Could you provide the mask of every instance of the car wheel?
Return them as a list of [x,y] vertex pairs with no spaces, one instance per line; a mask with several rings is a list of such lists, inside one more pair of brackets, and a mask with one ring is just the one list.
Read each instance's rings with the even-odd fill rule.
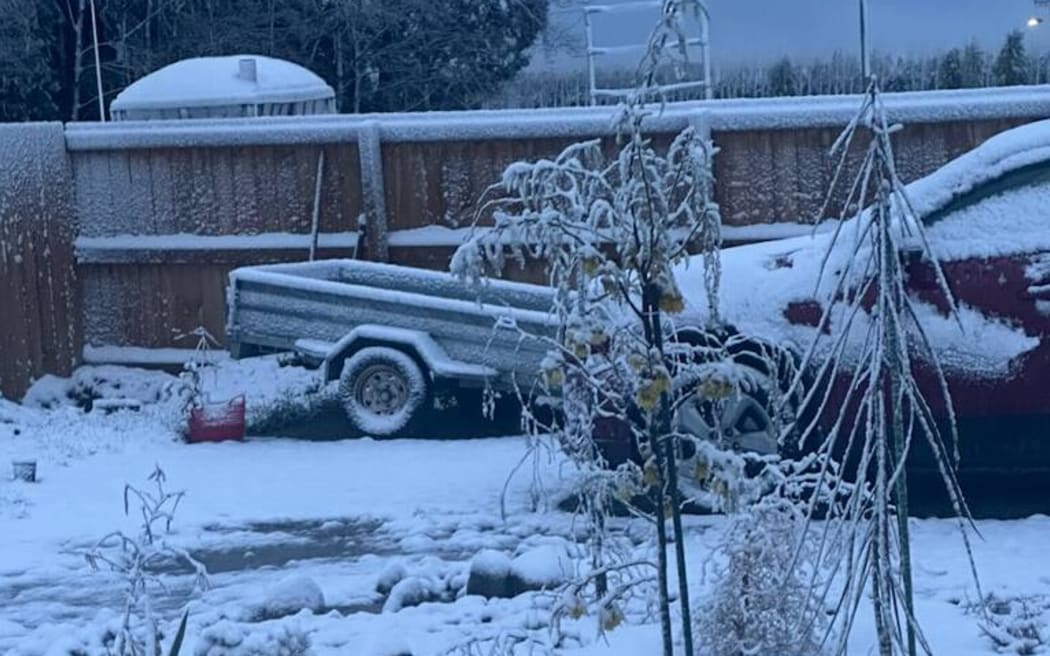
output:
[[776,455],[779,451],[776,424],[770,416],[763,398],[747,393],[741,393],[724,401],[721,408],[696,396],[680,406],[675,417],[675,426],[678,431],[702,440],[722,445],[737,451],[744,451],[765,455]]
[[355,430],[376,437],[394,437],[410,434],[416,426],[429,397],[429,386],[421,368],[412,357],[401,351],[386,347],[367,347],[356,352],[346,360],[340,378],[340,397],[349,420]]

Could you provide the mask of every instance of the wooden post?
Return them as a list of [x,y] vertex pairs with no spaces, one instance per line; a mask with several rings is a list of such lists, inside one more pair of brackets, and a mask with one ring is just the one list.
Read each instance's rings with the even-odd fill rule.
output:
[[358,141],[361,175],[361,184],[364,212],[367,218],[366,235],[365,239],[368,259],[385,263],[389,258],[387,232],[387,219],[380,130],[378,121],[369,121],[363,125],[359,133]]

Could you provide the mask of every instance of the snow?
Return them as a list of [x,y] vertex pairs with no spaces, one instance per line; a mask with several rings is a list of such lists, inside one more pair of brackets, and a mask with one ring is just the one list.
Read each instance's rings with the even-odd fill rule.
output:
[[[487,315],[495,319],[503,317],[526,323],[550,326],[552,319],[548,312],[494,304],[481,304],[468,298],[472,294],[450,274],[389,265],[380,265],[349,260],[329,260],[309,264],[269,265],[240,268],[231,273],[232,284],[252,283],[304,293],[324,294],[351,299],[380,301],[420,310],[432,309],[471,315]],[[531,296],[533,305],[548,295],[542,287],[500,282],[484,289],[497,299],[503,291],[512,299]],[[439,290],[450,288],[453,284],[459,286],[458,298],[438,296]],[[394,289],[379,284],[383,278],[396,277],[400,273],[402,278]],[[342,281],[353,276],[354,283]],[[425,291],[429,285],[430,294]]]
[[[304,101],[334,97],[334,91],[317,75],[299,65],[287,61],[259,55],[244,54],[218,57],[203,57],[186,59],[168,65],[131,84],[116,96],[111,105],[111,111],[120,111],[177,107],[230,105]],[[244,59],[255,60],[255,79],[239,74],[240,62]]]
[[325,608],[325,601],[323,593],[317,582],[310,578],[302,575],[292,575],[282,580],[267,591],[265,599],[253,610],[255,616],[264,619],[273,619],[296,614],[302,610],[308,610],[316,614],[322,613]]
[[[402,351],[391,348],[374,346],[361,349],[346,359],[340,378],[344,401],[344,406],[354,425],[370,435],[387,436],[396,434],[410,422],[427,399],[428,386],[423,373],[412,357]],[[358,376],[379,363],[393,365],[404,378],[403,403],[393,412],[386,414],[376,412],[366,404],[360,402],[353,390],[357,387]]]
[[[826,274],[817,290],[818,273],[830,234],[811,236],[731,248],[722,252],[721,263],[723,278],[720,299],[722,317],[746,334],[758,335],[776,342],[793,344],[802,352],[812,341],[816,332],[815,327],[790,323],[783,313],[791,302],[810,302],[815,298],[825,298],[835,277]],[[974,308],[961,304],[958,318],[945,317],[932,305],[916,300],[916,311],[925,323],[924,328],[946,369],[977,377],[996,376],[1008,371],[1011,360],[1039,345],[1039,337],[1024,334],[1023,330],[986,316]],[[699,263],[690,262],[675,271],[686,300],[686,320],[703,321],[707,310],[706,293]],[[839,248],[837,254],[831,258],[828,271],[837,271],[848,253],[848,248]],[[853,328],[859,335],[866,324],[860,317]],[[930,235],[934,252],[939,252],[939,242]],[[841,317],[831,316],[831,326],[837,325]],[[846,237],[843,245],[848,245],[852,238]]]
[[[384,343],[397,343],[409,346],[417,353],[434,377],[440,378],[482,380],[496,376],[498,372],[493,368],[452,359],[438,343],[429,335],[420,331],[387,326],[369,325],[362,325],[356,327],[336,343],[329,344],[323,349],[326,369],[331,366],[331,357],[345,353],[357,341],[380,341]],[[321,353],[323,341],[301,339],[296,341],[296,345],[305,342],[308,352]],[[330,377],[335,372],[328,372],[325,376]]]
[[215,350],[202,354],[193,349],[179,348],[155,348],[120,346],[94,346],[89,344],[84,346],[82,353],[82,361],[87,364],[142,365],[153,365],[160,366],[181,365],[196,359],[211,363],[217,363],[229,358],[229,353],[225,351]]
[[539,588],[553,588],[569,581],[575,576],[575,567],[569,552],[565,545],[561,543],[543,545],[520,554],[511,561],[509,565],[510,573],[518,577],[528,586]]
[[[45,375],[26,392],[22,407],[7,403],[0,404],[0,429],[4,423],[5,415],[12,417],[11,425],[18,425],[26,435],[50,439],[49,433],[65,430],[64,426],[81,421],[89,426],[106,421],[92,412],[85,413],[80,409],[98,400],[131,399],[139,402],[143,414],[119,413],[123,419],[132,423],[163,422],[173,437],[185,392],[185,381],[166,372],[111,365],[90,365],[78,368],[69,379]],[[236,361],[229,360],[224,352],[212,352],[216,364],[201,369],[201,391],[207,400],[223,401],[246,395],[248,425],[261,422],[292,400],[300,401],[305,397],[322,392],[322,382],[317,371],[282,364],[276,355]],[[77,451],[94,446],[90,434],[81,442],[67,443]],[[61,409],[65,412],[46,414],[30,412],[26,408]],[[105,440],[118,437],[118,433],[105,432]]]
[[1026,270],[1026,276],[1033,282],[1038,284],[1044,281],[1050,281],[1050,253],[1041,253],[1032,258],[1032,260]]
[[[553,109],[501,110],[295,117],[257,117],[249,119],[197,119],[189,121],[97,123],[73,123],[66,127],[66,139],[69,150],[92,150],[232,145],[263,145],[325,143],[359,140],[362,132],[376,125],[381,142],[489,139],[517,139],[534,137],[575,138],[613,134],[614,107],[585,107]],[[668,103],[663,112],[650,118],[647,124],[652,132],[678,132],[699,119],[715,131],[735,131],[843,126],[852,118],[862,99],[857,95],[720,100]],[[939,122],[955,120],[997,120],[1007,118],[1046,118],[1050,93],[1046,85],[987,89],[948,90],[883,94],[891,120],[909,123]]]
[[[467,241],[470,237],[490,231],[489,227],[475,227],[451,228],[446,226],[432,225],[419,228],[391,231],[388,236],[388,242],[391,247],[458,247]],[[816,227],[811,223],[784,220],[775,222],[740,226],[722,225],[722,236],[724,242],[746,242],[788,238],[810,234],[815,230],[823,232],[834,228],[834,222],[826,222]]]
[[[941,260],[958,260],[975,257],[988,258],[1050,251],[1050,221],[1044,212],[1050,201],[1050,182],[1043,182],[1003,192],[951,212],[948,216],[929,225],[927,235]],[[983,182],[994,179],[986,174],[985,158],[964,158],[945,167],[943,177],[936,178],[938,191],[953,187],[953,194],[976,188]],[[915,203],[940,209],[944,204],[931,184],[915,184]],[[1027,163],[1033,154],[1019,153],[998,166],[1009,172],[1019,162]],[[1047,146],[1039,151],[1038,163],[1050,159],[1050,130],[1045,130]],[[969,165],[965,171],[966,175],[956,173],[960,161]],[[994,171],[997,165],[987,164]],[[1044,128],[1050,128],[1048,124],[1039,124]],[[999,145],[990,142],[989,146]]]
[[[159,252],[178,251],[293,250],[309,251],[313,237],[308,234],[270,232],[247,235],[203,235],[184,233],[157,235],[135,234],[124,234],[96,237],[78,236],[73,244],[79,262],[109,261],[118,253],[126,255],[128,251],[136,252],[130,257],[141,257],[140,251],[155,251]],[[358,232],[341,232],[337,233],[318,233],[318,248],[355,249],[359,238]]]
[[950,162],[931,174],[907,186],[907,193],[917,215],[924,217],[944,207],[952,200],[1011,171],[1050,160],[1050,120],[1044,120],[1015,128],[992,137],[976,148]]
[[[550,582],[575,572],[570,554],[579,535],[574,517],[550,509],[571,484],[559,459],[540,458],[536,474],[548,503],[533,508],[532,477],[526,472],[509,480],[506,519],[499,517],[500,497],[526,442],[521,438],[309,442],[255,436],[243,443],[189,445],[178,442],[156,418],[157,403],[138,412],[99,416],[63,407],[47,411],[0,402],[0,463],[20,448],[43,464],[41,482],[30,486],[0,479],[0,652],[14,656],[42,656],[75,647],[92,656],[103,653],[101,635],[118,620],[122,582],[88,569],[79,554],[104,532],[125,525],[122,503],[123,483],[140,484],[156,462],[165,467],[170,489],[186,489],[168,540],[214,562],[209,591],[190,597],[184,575],[166,573],[157,608],[169,637],[187,601],[191,617],[185,654],[259,656],[309,642],[313,656],[348,654],[439,656],[524,634],[545,645],[555,592],[525,592],[512,600],[458,595],[471,568]],[[995,653],[969,606],[976,597],[953,521],[912,519],[918,610],[937,654],[985,656]],[[983,539],[974,544],[985,590],[1003,598],[1029,597],[1045,601],[1050,595],[1050,573],[1044,552],[1050,517],[1036,516],[1018,521],[977,521]],[[564,656],[624,656],[651,652],[659,642],[658,625],[641,607],[628,608],[629,623],[598,639],[595,616],[564,623]],[[220,378],[248,387],[249,399],[299,385],[300,372],[264,359],[258,363],[221,363]],[[689,552],[698,566],[715,556],[727,523],[719,516],[686,518]],[[266,600],[289,600],[312,610],[265,622],[251,619]],[[874,630],[863,608],[850,654],[870,654]],[[387,598],[375,593],[380,583],[401,590]],[[127,388],[142,384],[138,373],[128,371]],[[616,520],[612,530],[630,534],[629,525]],[[711,581],[697,579],[698,600]]]
[[488,549],[479,553],[471,560],[470,567],[470,572],[489,577],[505,577],[510,573],[512,565],[511,560],[507,554],[496,550]]
[[23,398],[24,406],[48,409],[57,407],[82,405],[89,400],[106,399],[131,399],[148,405],[171,400],[178,392],[178,379],[163,372],[104,365],[78,368],[69,379],[47,375],[36,381]]
[[[1029,262],[1026,273],[1034,281],[1041,281],[1046,271],[1043,253],[1050,251],[1050,229],[1044,209],[1050,202],[1050,182],[1039,180],[992,194],[939,216],[950,204],[1018,169],[1050,160],[1050,121],[1041,121],[1000,134],[930,175],[907,186],[907,193],[918,218],[934,217],[925,229],[931,250],[941,261],[999,257],[1018,257]],[[723,280],[720,300],[723,317],[745,332],[804,347],[813,341],[814,327],[791,324],[782,313],[790,303],[828,297],[836,272],[845,269],[849,257],[863,258],[865,253],[851,254],[859,219],[844,221],[839,245],[829,259],[820,289],[816,289],[820,269],[831,235],[824,226],[812,235],[727,249],[721,257]],[[1005,374],[1014,358],[1038,346],[1040,338],[962,304],[957,321],[943,316],[931,305],[915,301],[930,338],[947,368],[979,376]],[[689,316],[702,320],[706,305],[706,295],[699,257],[677,271],[687,302]],[[833,328],[838,317],[831,317]]]

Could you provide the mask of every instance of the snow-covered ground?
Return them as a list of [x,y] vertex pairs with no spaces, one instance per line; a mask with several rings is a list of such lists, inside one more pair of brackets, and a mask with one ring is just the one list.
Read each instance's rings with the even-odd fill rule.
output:
[[[177,440],[176,394],[170,376],[85,367],[72,383],[49,379],[33,390],[25,407],[0,401],[0,465],[16,459],[37,459],[39,482],[30,485],[0,475],[0,653],[18,655],[101,654],[105,631],[116,626],[124,594],[120,578],[90,569],[83,556],[99,537],[115,529],[134,530],[134,517],[124,518],[124,484],[150,489],[146,476],[159,464],[167,475],[169,489],[187,491],[178,508],[169,541],[203,561],[211,570],[209,590],[193,592],[189,572],[173,563],[161,569],[167,590],[155,591],[155,606],[171,636],[182,608],[189,602],[189,643],[183,654],[276,654],[305,634],[314,654],[488,654],[491,647],[530,637],[537,653],[547,653],[554,593],[535,592],[497,601],[461,594],[472,560],[485,549],[500,552],[524,573],[555,580],[569,575],[560,554],[578,554],[579,521],[554,507],[572,483],[569,467],[544,450],[507,481],[526,453],[525,437],[378,441],[366,438],[309,442],[257,433],[243,443],[187,445]],[[996,653],[968,605],[978,599],[953,521],[913,520],[917,600],[923,624],[937,653],[963,656]],[[1037,622],[1050,619],[1050,517],[1034,516],[1020,521],[979,521],[976,555],[984,591],[1005,598],[1027,596]],[[309,372],[265,360],[222,364],[213,388],[217,396],[247,391],[252,425],[267,426],[266,412],[300,398],[324,394]],[[563,624],[564,641],[556,653],[622,656],[657,652],[658,627],[640,606],[628,609],[628,623],[600,639],[594,616]],[[688,518],[699,614],[710,582],[699,575],[711,561],[727,520],[721,517]],[[142,411],[89,414],[60,402],[72,388],[81,398],[97,394],[145,397]],[[614,530],[641,551],[647,548],[646,527],[619,519]],[[850,653],[872,654],[871,628],[862,612]],[[281,618],[282,607],[314,608]],[[504,558],[489,552],[479,562]],[[415,606],[412,597],[435,599]],[[447,431],[435,422],[435,438]],[[383,591],[401,581],[389,597]]]

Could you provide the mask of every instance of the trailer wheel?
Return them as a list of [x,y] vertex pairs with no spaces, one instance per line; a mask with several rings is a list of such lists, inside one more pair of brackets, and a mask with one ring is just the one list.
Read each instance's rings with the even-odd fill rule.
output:
[[421,368],[412,357],[401,351],[386,347],[367,347],[356,352],[345,361],[340,378],[340,394],[348,419],[356,430],[375,437],[395,437],[410,433],[426,405],[429,389],[427,381]]

